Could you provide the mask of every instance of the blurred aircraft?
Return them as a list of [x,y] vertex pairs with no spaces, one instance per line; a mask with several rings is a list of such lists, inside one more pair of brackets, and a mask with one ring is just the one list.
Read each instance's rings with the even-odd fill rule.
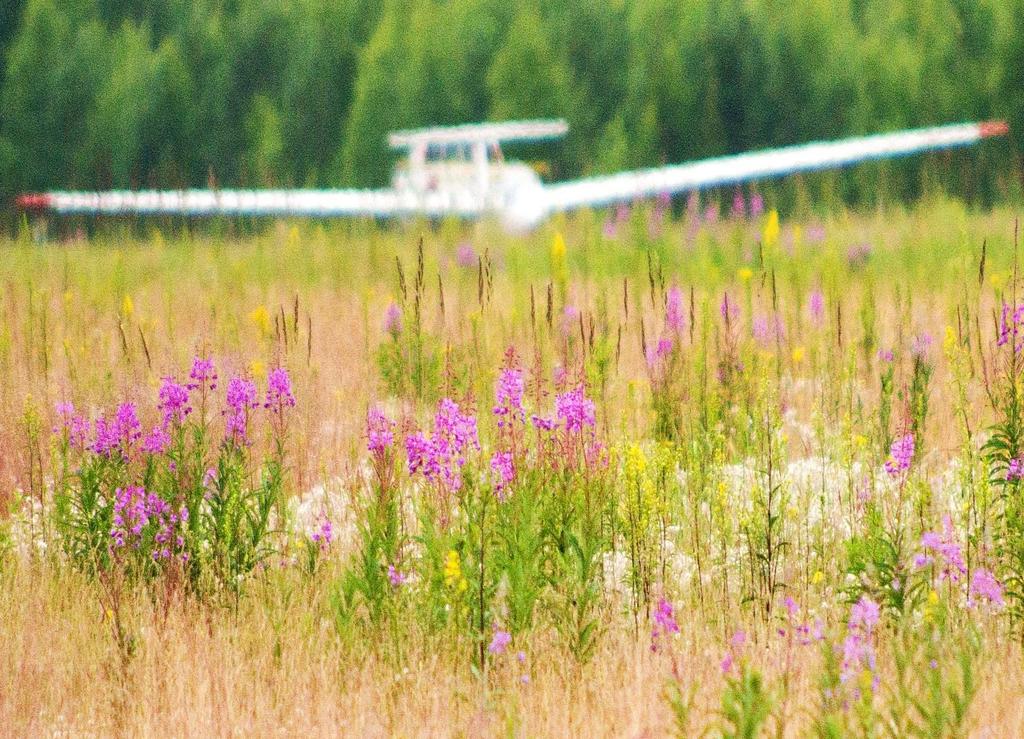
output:
[[390,133],[389,146],[408,153],[395,169],[390,189],[274,189],[252,190],[210,189],[30,193],[19,196],[16,205],[27,211],[61,214],[130,215],[355,217],[455,216],[468,219],[491,215],[499,218],[509,230],[520,231],[532,228],[554,213],[754,181],[801,172],[842,167],[867,161],[972,145],[985,138],[1006,135],[1009,126],[1003,121],[957,124],[803,144],[563,182],[545,183],[531,166],[503,159],[501,143],[549,140],[564,136],[569,128],[564,120],[531,120],[428,128]]

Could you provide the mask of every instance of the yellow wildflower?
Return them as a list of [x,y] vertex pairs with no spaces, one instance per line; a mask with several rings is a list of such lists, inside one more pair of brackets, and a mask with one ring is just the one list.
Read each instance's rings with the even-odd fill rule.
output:
[[628,491],[627,504],[627,510],[642,527],[650,520],[650,514],[659,508],[654,484],[648,472],[648,461],[641,447],[636,444],[631,444],[625,449],[624,458],[624,472]]
[[798,346],[793,348],[792,355],[792,359],[794,364],[800,364],[803,360],[805,356],[805,350],[803,346]]
[[870,669],[864,669],[859,676],[860,689],[865,693],[872,691],[873,687],[873,676]]
[[249,318],[256,326],[262,335],[267,336],[270,332],[270,316],[267,307],[260,305],[249,314]]
[[129,318],[133,315],[134,311],[134,305],[130,295],[125,294],[122,304],[122,314],[125,318]]
[[458,552],[454,550],[449,550],[446,557],[443,571],[445,586],[460,592],[465,592],[468,588],[468,583],[463,575]]
[[817,570],[812,577],[812,584],[816,585],[820,585],[824,580],[824,574],[821,570]]
[[945,334],[943,342],[943,350],[947,357],[952,357],[957,345],[957,336],[952,326],[948,325],[945,328]]
[[739,269],[737,274],[740,281],[745,283],[750,281],[753,275],[753,271],[748,267],[744,267]]
[[550,251],[550,255],[552,275],[556,281],[563,282],[567,279],[566,255],[567,251],[564,239],[560,232],[556,232],[552,241]]
[[763,230],[762,237],[762,243],[765,249],[770,249],[775,246],[778,241],[780,233],[780,226],[778,213],[776,209],[771,209],[768,214],[766,223]]

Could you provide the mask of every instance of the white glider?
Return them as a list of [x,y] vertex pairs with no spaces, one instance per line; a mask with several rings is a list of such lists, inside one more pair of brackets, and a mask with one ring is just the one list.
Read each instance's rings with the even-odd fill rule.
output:
[[16,204],[24,210],[59,214],[224,216],[399,217],[422,215],[435,218],[452,215],[468,219],[495,215],[513,230],[532,229],[552,213],[588,207],[598,207],[662,195],[732,185],[796,173],[842,167],[867,161],[972,145],[985,138],[1006,135],[1009,126],[1002,121],[946,125],[784,147],[551,184],[544,183],[533,169],[522,163],[503,160],[501,142],[545,140],[564,136],[569,128],[563,119],[462,125],[394,132],[388,137],[391,147],[408,151],[408,157],[396,167],[390,188],[373,190],[349,189],[276,189],[254,190],[210,189],[30,193],[19,196]]

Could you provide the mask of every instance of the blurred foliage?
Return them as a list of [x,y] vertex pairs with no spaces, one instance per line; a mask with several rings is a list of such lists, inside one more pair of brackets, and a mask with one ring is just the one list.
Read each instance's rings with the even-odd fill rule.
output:
[[[564,177],[901,127],[1005,116],[1015,132],[1011,142],[981,153],[972,168],[931,167],[939,184],[973,195],[1015,194],[1024,117],[1024,0],[635,0],[501,3],[496,0],[74,0],[24,0],[0,5],[0,199],[24,189],[231,185],[382,185],[391,169],[385,134],[398,127],[535,116],[565,116],[574,131],[565,143],[517,152],[523,159],[549,157],[552,176]],[[881,186],[898,195],[913,195],[929,182],[928,159],[878,166],[835,185],[844,199],[861,199]]]

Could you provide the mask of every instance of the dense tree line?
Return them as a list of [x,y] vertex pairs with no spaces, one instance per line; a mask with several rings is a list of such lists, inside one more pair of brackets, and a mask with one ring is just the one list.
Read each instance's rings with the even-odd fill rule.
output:
[[[0,196],[20,189],[206,185],[379,185],[392,166],[385,133],[398,127],[539,116],[566,116],[571,134],[564,143],[515,154],[548,160],[555,175],[569,176],[848,134],[1000,116],[1009,118],[1020,142],[1024,125],[1024,0],[525,0],[516,4],[501,0],[17,0],[0,4]],[[1015,143],[988,162],[1006,177],[1016,172]]]

